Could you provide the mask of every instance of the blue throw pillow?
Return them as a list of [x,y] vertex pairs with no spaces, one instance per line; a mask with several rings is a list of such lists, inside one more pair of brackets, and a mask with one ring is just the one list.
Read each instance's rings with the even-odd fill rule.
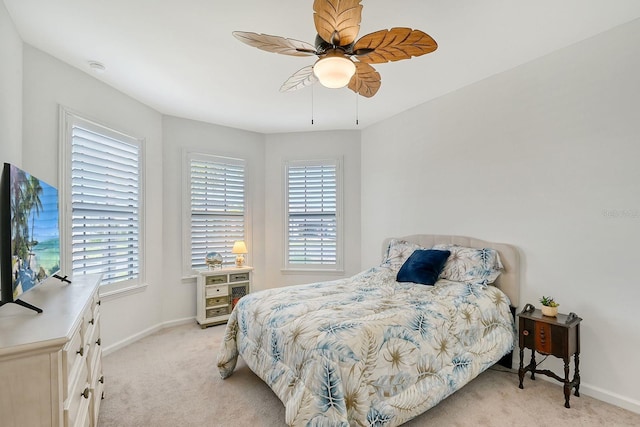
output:
[[412,282],[427,285],[431,285],[435,284],[451,252],[447,250],[436,250],[431,249],[427,250],[415,250],[399,270],[396,281],[401,282]]

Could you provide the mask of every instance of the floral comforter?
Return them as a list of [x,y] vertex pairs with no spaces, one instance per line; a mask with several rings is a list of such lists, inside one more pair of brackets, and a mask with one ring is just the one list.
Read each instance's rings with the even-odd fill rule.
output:
[[293,426],[397,426],[431,408],[492,365],[513,348],[515,333],[507,296],[494,286],[480,284],[465,284],[441,280],[434,286],[395,282],[395,269],[377,267],[347,279],[260,291],[243,297],[230,316],[218,358],[218,365],[222,378],[230,377],[240,354],[251,369],[268,384],[286,406],[286,424]]

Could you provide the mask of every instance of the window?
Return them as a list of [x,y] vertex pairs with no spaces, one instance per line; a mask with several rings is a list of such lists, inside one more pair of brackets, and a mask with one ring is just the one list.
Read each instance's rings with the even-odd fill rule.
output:
[[189,240],[184,249],[185,257],[185,275],[191,275],[194,269],[205,268],[205,257],[208,252],[217,252],[222,255],[224,264],[234,264],[236,256],[230,252],[235,240],[246,240],[245,219],[245,160],[222,157],[199,153],[187,153],[186,168],[189,174],[187,187],[184,192],[190,197],[186,205],[190,208],[185,216],[188,220]]
[[143,236],[141,220],[142,216],[142,141],[82,118],[64,110],[64,126],[63,151],[66,167],[61,182],[64,186],[63,201],[70,215],[64,215],[66,232],[63,247],[66,254],[65,265],[74,275],[97,273],[103,273],[102,285],[119,284],[115,288],[135,286],[142,283],[142,248]]
[[341,195],[340,162],[336,159],[316,161],[292,161],[287,163],[285,169],[286,195],[285,208],[286,214],[285,269],[320,270],[338,270],[342,269],[341,238]]

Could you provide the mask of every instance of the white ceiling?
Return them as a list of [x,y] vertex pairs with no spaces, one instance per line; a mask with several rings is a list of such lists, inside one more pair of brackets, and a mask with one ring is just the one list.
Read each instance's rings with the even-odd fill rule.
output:
[[[36,47],[76,67],[165,114],[266,133],[336,129],[360,129],[432,99],[640,17],[640,1],[636,0],[386,0],[364,0],[360,36],[381,29],[402,26],[423,30],[438,42],[439,48],[434,53],[399,62],[375,65],[382,77],[382,87],[374,98],[358,98],[349,89],[327,89],[317,85],[291,93],[279,93],[280,85],[295,71],[313,63],[314,57],[291,57],[266,52],[244,45],[230,35],[233,30],[250,31],[288,37],[314,43],[312,0],[3,0],[24,42]],[[106,65],[105,73],[94,74],[87,65],[92,59]]]

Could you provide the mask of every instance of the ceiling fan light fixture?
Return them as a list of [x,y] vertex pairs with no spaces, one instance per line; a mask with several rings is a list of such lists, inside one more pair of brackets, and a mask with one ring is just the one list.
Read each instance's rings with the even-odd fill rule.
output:
[[313,72],[323,86],[330,88],[339,88],[346,87],[355,73],[356,67],[353,61],[341,54],[335,55],[328,54],[324,57],[319,59],[315,64],[313,68]]
[[234,31],[232,35],[247,45],[269,52],[292,56],[319,56],[314,65],[308,65],[297,71],[286,80],[280,88],[280,92],[288,92],[312,85],[319,81],[324,86],[330,88],[342,88],[346,86],[355,93],[369,99],[377,93],[381,85],[381,76],[371,64],[391,62],[408,59],[430,53],[437,49],[437,44],[432,37],[420,30],[403,27],[394,27],[390,29],[377,31],[358,38],[363,7],[360,0],[313,0],[313,18],[317,33],[314,45],[306,42],[279,36],[240,31]]

